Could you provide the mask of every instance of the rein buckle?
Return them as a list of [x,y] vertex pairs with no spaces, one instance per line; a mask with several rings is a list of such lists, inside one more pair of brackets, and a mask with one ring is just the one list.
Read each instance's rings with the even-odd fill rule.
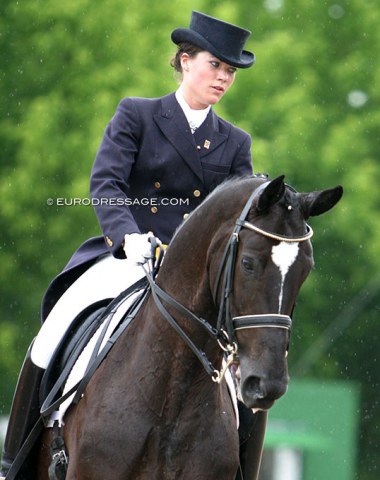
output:
[[211,377],[214,382],[220,384],[222,381],[224,377],[226,372],[231,365],[233,363],[234,363],[237,358],[237,347],[235,343],[233,345],[229,345],[232,349],[231,348],[231,352],[228,356],[221,370],[220,371],[216,370],[215,369]]

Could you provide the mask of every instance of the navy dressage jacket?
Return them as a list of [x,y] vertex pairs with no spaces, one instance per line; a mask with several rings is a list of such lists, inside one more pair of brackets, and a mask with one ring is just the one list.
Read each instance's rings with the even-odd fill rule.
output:
[[221,118],[211,109],[202,125],[192,134],[187,120],[176,98],[174,92],[164,97],[155,99],[139,98],[127,98],[122,100],[106,129],[92,169],[90,185],[91,197],[103,235],[91,238],[82,244],[74,254],[65,268],[51,283],[42,301],[42,320],[44,321],[58,299],[71,284],[102,255],[110,251],[116,258],[125,258],[123,243],[125,234],[153,232],[164,243],[169,243],[176,229],[191,211],[195,209],[214,188],[230,176],[252,175],[251,138],[247,133]]

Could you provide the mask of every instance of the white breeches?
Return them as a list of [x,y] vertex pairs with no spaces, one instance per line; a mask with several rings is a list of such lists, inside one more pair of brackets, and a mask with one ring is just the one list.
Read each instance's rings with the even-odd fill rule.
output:
[[31,359],[38,367],[46,369],[60,341],[78,314],[90,305],[101,300],[115,297],[145,275],[142,267],[128,261],[114,258],[110,253],[101,258],[78,278],[64,293],[57,302],[46,319],[34,342],[31,353]]

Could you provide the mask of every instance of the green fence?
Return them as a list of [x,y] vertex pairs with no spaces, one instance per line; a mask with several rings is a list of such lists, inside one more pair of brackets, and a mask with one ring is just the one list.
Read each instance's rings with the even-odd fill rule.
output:
[[346,382],[332,382],[305,380],[291,380],[287,394],[275,404],[270,411],[260,480],[353,480],[355,476],[359,398],[359,388],[357,384]]

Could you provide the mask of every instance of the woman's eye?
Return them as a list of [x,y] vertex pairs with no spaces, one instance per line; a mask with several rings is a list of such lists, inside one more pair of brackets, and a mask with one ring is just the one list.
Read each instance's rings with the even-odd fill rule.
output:
[[215,61],[210,61],[210,62],[213,67],[218,68],[219,66],[219,62]]
[[249,272],[247,273],[252,273],[254,269],[254,262],[252,258],[247,257],[243,257],[241,261],[243,267],[245,271]]

